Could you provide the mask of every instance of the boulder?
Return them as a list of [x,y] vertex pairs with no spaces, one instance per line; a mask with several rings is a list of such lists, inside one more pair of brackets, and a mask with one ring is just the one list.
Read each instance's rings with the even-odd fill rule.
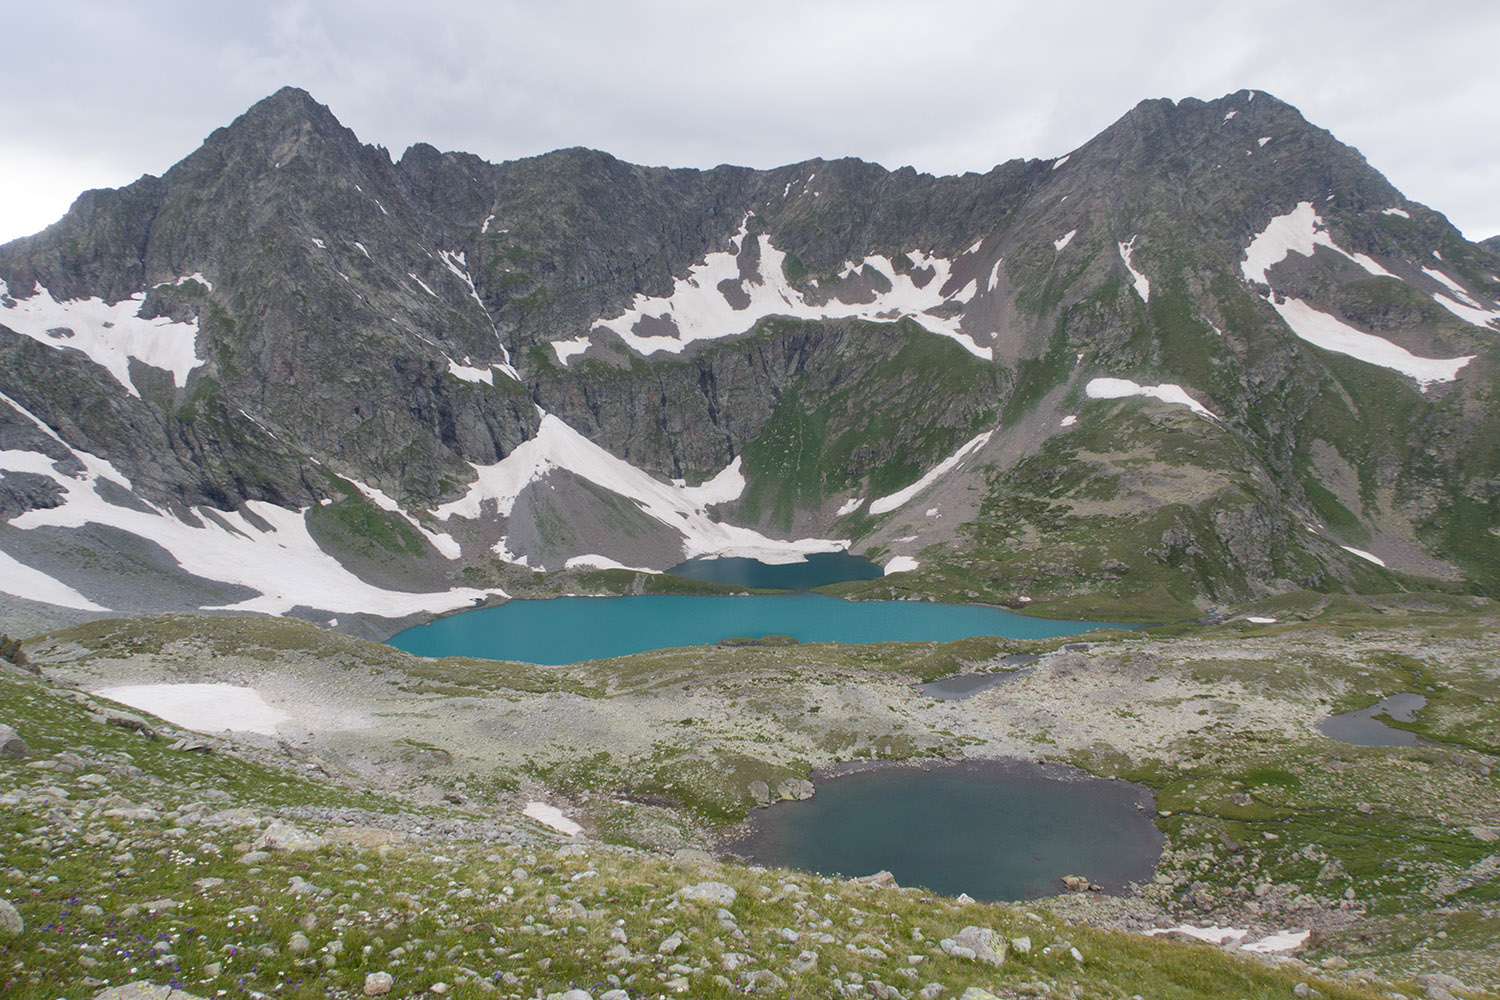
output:
[[14,905],[7,900],[0,898],[0,938],[7,938],[21,935],[24,931],[24,920]]
[[1061,877],[1061,881],[1066,889],[1072,892],[1082,892],[1091,890],[1098,891],[1087,878],[1075,875],[1070,875]]
[[749,783],[748,790],[757,807],[768,807],[771,803],[771,794],[769,786],[765,781],[756,780]]
[[107,988],[96,994],[93,1000],[202,1000],[197,995],[166,985],[160,985],[144,980]]
[[372,996],[383,995],[390,992],[394,984],[393,976],[383,971],[367,974],[363,990],[365,996]]
[[13,728],[8,725],[0,724],[0,756],[18,759],[28,756],[30,749]]
[[971,925],[963,928],[953,939],[956,944],[972,950],[975,960],[996,966],[1002,965],[1006,957],[1007,939],[992,929]]
[[109,709],[105,711],[105,720],[106,724],[117,726],[140,734],[149,738],[155,739],[155,730],[143,717],[123,710]]
[[253,844],[254,849],[284,852],[315,850],[323,846],[325,842],[321,836],[307,833],[292,824],[277,820],[270,823]]
[[776,785],[775,793],[777,798],[786,801],[796,801],[810,799],[814,794],[814,787],[811,781],[798,778],[785,778]]
[[895,878],[892,873],[886,870],[882,870],[873,874],[854,878],[852,882],[883,888],[899,888]]
[[725,907],[732,906],[737,898],[737,891],[732,887],[724,883],[715,881],[705,881],[679,889],[674,895],[686,901],[704,903]]

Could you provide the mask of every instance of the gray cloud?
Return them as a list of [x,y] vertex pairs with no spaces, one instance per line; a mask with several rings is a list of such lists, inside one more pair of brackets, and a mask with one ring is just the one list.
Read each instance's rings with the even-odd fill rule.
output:
[[862,0],[766,0],[753,4],[662,2],[529,4],[475,0],[432,0],[420,11],[393,0],[278,0],[260,5],[76,0],[31,12],[33,43],[13,46],[0,78],[26,101],[10,115],[6,155],[0,158],[0,239],[19,235],[54,219],[83,185],[121,184],[144,172],[161,172],[253,102],[288,83],[306,87],[357,133],[396,152],[418,140],[499,160],[575,145],[598,147],[635,162],[687,166],[732,162],[764,167],[816,156],[852,156],[939,173],[983,170],[1013,156],[1055,156],[1085,142],[1143,98],[1217,97],[1244,87],[1270,90],[1361,151],[1411,197],[1444,212],[1473,239],[1500,232],[1500,104],[1494,99],[1493,54],[1500,46],[1500,6],[1456,0],[1422,21],[1401,3],[1265,1],[1255,5],[1203,5],[1182,0],[1142,0],[1133,4]]

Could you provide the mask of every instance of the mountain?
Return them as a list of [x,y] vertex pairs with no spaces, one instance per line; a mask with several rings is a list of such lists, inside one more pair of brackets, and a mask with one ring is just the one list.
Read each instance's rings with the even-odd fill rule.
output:
[[645,168],[581,148],[500,164],[416,144],[398,159],[363,143],[306,93],[289,87],[259,103],[162,176],[82,195],[58,224],[0,248],[0,573],[18,615],[53,616],[232,607],[388,632],[392,622],[514,593],[629,584],[614,568],[661,571],[695,554],[749,554],[778,559],[851,545],[889,570],[850,592],[922,594],[1162,619],[1286,591],[1488,590],[1500,580],[1496,382],[1500,250],[1466,241],[1438,212],[1407,200],[1358,154],[1269,94],[1247,90],[1213,101],[1146,101],[1071,154],[945,178],[844,159],[761,170]]

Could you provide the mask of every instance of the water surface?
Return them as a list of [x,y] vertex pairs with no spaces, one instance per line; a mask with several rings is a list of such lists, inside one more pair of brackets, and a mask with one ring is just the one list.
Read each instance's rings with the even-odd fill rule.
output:
[[881,578],[884,574],[881,568],[866,558],[843,552],[810,554],[797,562],[778,564],[768,564],[755,559],[738,557],[699,557],[680,564],[666,571],[671,574],[698,580],[757,589],[772,589],[802,591],[841,582]]
[[979,900],[1020,900],[1061,893],[1061,877],[1080,874],[1110,892],[1122,892],[1129,883],[1150,879],[1164,840],[1152,821],[1155,803],[1148,790],[1130,783],[1094,778],[1068,768],[1021,761],[973,761],[927,767],[892,765],[831,777],[815,775],[816,795],[808,801],[780,803],[754,813],[729,849],[759,864],[853,877],[888,869],[902,886],[921,886],[952,897],[964,892]]
[[1383,715],[1395,721],[1410,722],[1426,704],[1425,696],[1415,693],[1405,692],[1386,697],[1376,704],[1365,709],[1330,716],[1315,724],[1322,734],[1336,740],[1355,745],[1380,746],[1415,746],[1422,741],[1414,733],[1389,726],[1376,717]]
[[1002,658],[999,670],[992,672],[959,674],[916,685],[917,690],[937,700],[964,700],[982,691],[1000,686],[1028,672],[1023,668],[1041,658],[1033,654],[1016,654]]
[[993,607],[910,601],[845,601],[817,593],[774,595],[714,596],[656,595],[600,598],[569,597],[546,600],[513,600],[501,605],[468,611],[402,631],[387,641],[398,648],[421,656],[469,656],[555,665],[623,655],[654,649],[712,644],[724,638],[787,635],[804,642],[868,643],[890,641],[950,641],[975,635],[992,635],[1014,638],[1049,638],[1100,628],[1135,628],[1114,623],[1031,618]]

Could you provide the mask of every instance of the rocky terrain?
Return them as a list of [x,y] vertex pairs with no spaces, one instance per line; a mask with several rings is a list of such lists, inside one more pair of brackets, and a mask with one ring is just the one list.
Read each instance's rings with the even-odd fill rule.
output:
[[645,168],[576,148],[500,165],[418,144],[399,157],[363,143],[310,95],[289,87],[258,103],[171,169],[118,190],[86,192],[54,227],[0,248],[0,574],[10,597],[97,615],[211,609],[287,614],[377,637],[409,620],[533,589],[567,592],[579,570],[663,570],[699,554],[794,557],[849,547],[890,570],[892,586],[934,596],[999,602],[1024,597],[1061,615],[1083,597],[1136,620],[1174,620],[1273,593],[1487,588],[1500,578],[1493,406],[1500,257],[1401,195],[1357,153],[1267,93],[1143,103],[1076,151],[952,178],[821,159],[769,170]]
[[[1441,995],[1500,983],[1493,843],[1500,834],[1492,691],[1496,620],[1487,603],[1434,598],[1282,606],[1273,625],[1237,622],[1184,634],[1106,633],[1078,642],[770,646],[668,651],[565,667],[419,658],[286,620],[184,617],[98,622],[27,641],[24,650],[41,675],[7,673],[4,703],[25,753],[6,762],[8,897],[29,930],[2,946],[11,986],[72,996],[140,977],[209,995],[357,995],[372,972],[393,975],[395,994],[438,993],[688,995],[916,996],[1163,995],[1284,995],[1301,981],[1329,996]],[[921,892],[743,867],[714,857],[758,799],[800,796],[830,762],[934,757],[1044,757],[1151,788],[1167,844],[1153,880],[1120,897],[1068,892],[1016,908],[946,901]],[[199,735],[122,709],[88,690],[165,681],[249,688],[290,717],[270,734]],[[1427,692],[1414,747],[1353,746],[1320,735],[1319,719],[1412,687]],[[934,701],[912,685],[944,674],[1003,669],[1014,652],[1044,653],[1005,683],[961,701]],[[1295,957],[1253,958],[1236,947],[1291,930],[1311,931]],[[1182,928],[1239,928],[1222,948],[1142,936]],[[91,973],[61,991],[45,971],[81,955]],[[953,949],[977,936],[1009,954],[993,967]]]

